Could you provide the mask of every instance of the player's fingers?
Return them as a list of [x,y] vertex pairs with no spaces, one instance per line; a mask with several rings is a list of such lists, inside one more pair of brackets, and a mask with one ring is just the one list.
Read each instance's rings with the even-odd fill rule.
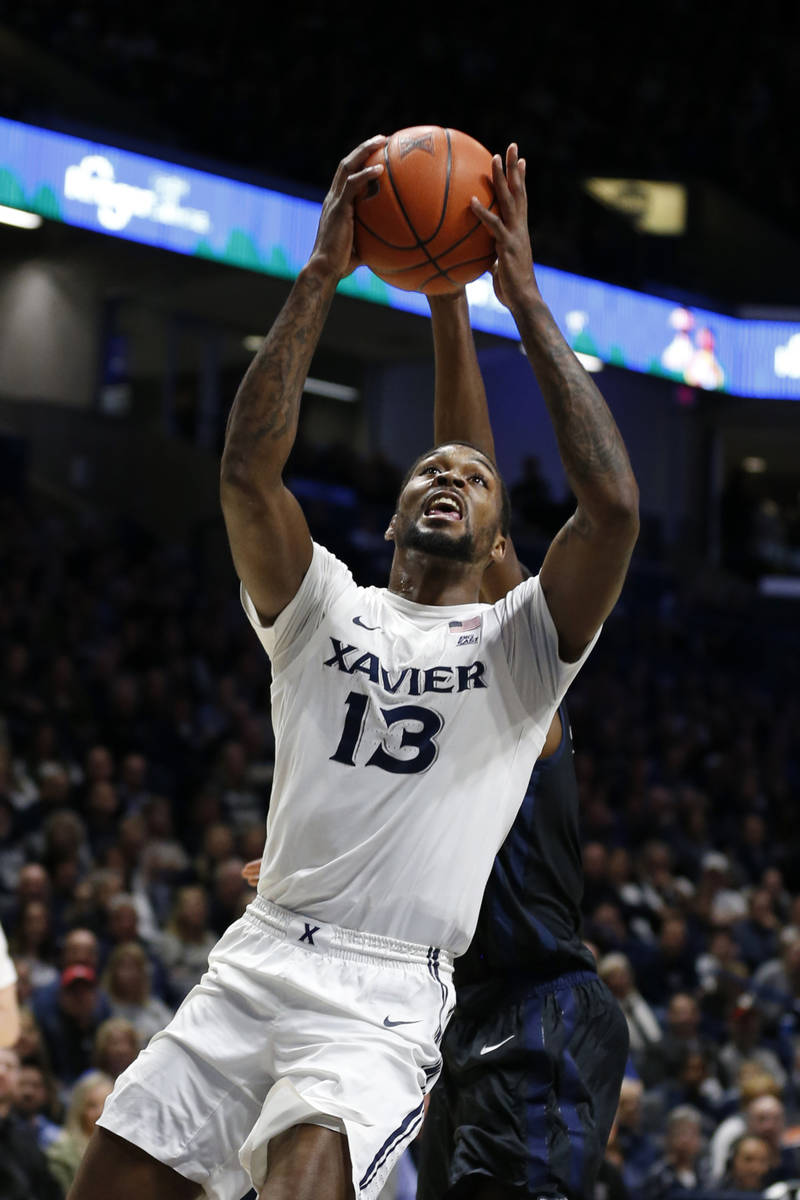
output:
[[473,212],[490,232],[491,232],[496,241],[503,234],[505,227],[500,217],[494,212],[488,209],[479,201],[477,197],[473,196],[470,202],[470,207]]
[[506,176],[511,193],[517,198],[524,194],[524,169],[522,165],[523,161],[519,155],[517,143],[511,143],[508,148],[506,156]]
[[500,155],[494,155],[492,161],[493,183],[498,202],[498,208],[504,220],[509,220],[513,215],[514,211],[512,194],[505,174],[503,161]]
[[376,163],[349,174],[345,180],[343,191],[352,197],[363,194],[368,188],[371,182],[379,177],[384,172],[384,164]]
[[342,160],[339,166],[339,173],[346,178],[358,170],[373,152],[383,146],[388,140],[385,135],[380,134],[372,137],[363,142]]

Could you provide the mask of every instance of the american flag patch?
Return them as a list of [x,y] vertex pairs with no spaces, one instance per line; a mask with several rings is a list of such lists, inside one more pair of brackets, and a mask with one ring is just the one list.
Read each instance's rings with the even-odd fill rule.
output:
[[482,619],[481,616],[476,616],[465,621],[451,620],[448,625],[449,631],[453,633],[462,633],[476,630],[480,628]]

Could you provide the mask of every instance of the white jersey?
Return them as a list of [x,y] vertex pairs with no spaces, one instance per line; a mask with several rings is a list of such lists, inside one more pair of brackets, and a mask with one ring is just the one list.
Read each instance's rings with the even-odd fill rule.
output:
[[347,567],[316,543],[311,564],[295,597],[270,627],[263,627],[243,587],[243,607],[272,663],[272,714],[276,743],[276,761],[258,893],[279,905],[328,923],[463,953],[471,940],[491,864],[517,813],[556,708],[592,647],[574,664],[558,659],[557,635],[537,577],[526,580],[495,605],[425,606],[383,589],[357,587]]

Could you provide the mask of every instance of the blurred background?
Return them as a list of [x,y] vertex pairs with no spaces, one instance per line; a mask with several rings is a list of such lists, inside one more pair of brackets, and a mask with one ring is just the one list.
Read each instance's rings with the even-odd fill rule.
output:
[[[750,1095],[740,1069],[758,1062],[779,1110],[772,1136],[771,1180],[797,1178],[800,849],[794,807],[800,793],[800,236],[795,128],[800,74],[800,12],[781,6],[658,4],[626,13],[458,17],[429,11],[339,12],[311,3],[271,18],[233,3],[222,12],[177,2],[129,6],[0,0],[0,915],[18,970],[25,1026],[17,1060],[0,1073],[0,1120],[11,1112],[48,1151],[63,1189],[81,1150],[97,1097],[201,974],[210,945],[248,899],[239,870],[262,849],[273,762],[268,663],[242,615],[218,506],[218,462],[225,422],[238,383],[312,245],[318,207],[341,156],[371,134],[429,122],[465,130],[496,152],[515,139],[527,159],[532,231],[542,290],[566,336],[595,377],[622,429],[642,491],[642,532],[624,593],[570,699],[584,822],[586,934],[623,1000],[639,996],[653,1018],[632,1055],[631,1084],[612,1152],[632,1197],[667,1152],[666,1115],[687,1103],[702,1113],[702,1183],[720,1183],[727,1167],[713,1135],[734,1115],[745,1129]],[[382,537],[405,466],[431,442],[432,346],[425,299],[388,290],[363,268],[340,290],[312,367],[289,477],[317,538],[347,561],[360,583],[385,583],[390,555]],[[471,310],[521,557],[533,570],[572,506],[544,408],[517,339],[483,279],[469,288]]]

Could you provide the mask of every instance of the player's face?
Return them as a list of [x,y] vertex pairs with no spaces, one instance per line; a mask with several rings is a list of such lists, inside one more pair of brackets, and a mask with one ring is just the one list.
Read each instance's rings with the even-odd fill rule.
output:
[[488,555],[499,535],[501,503],[501,485],[496,469],[479,451],[464,445],[443,445],[427,455],[417,464],[399,499],[390,534],[400,548],[412,548],[437,556],[464,562],[475,562]]

